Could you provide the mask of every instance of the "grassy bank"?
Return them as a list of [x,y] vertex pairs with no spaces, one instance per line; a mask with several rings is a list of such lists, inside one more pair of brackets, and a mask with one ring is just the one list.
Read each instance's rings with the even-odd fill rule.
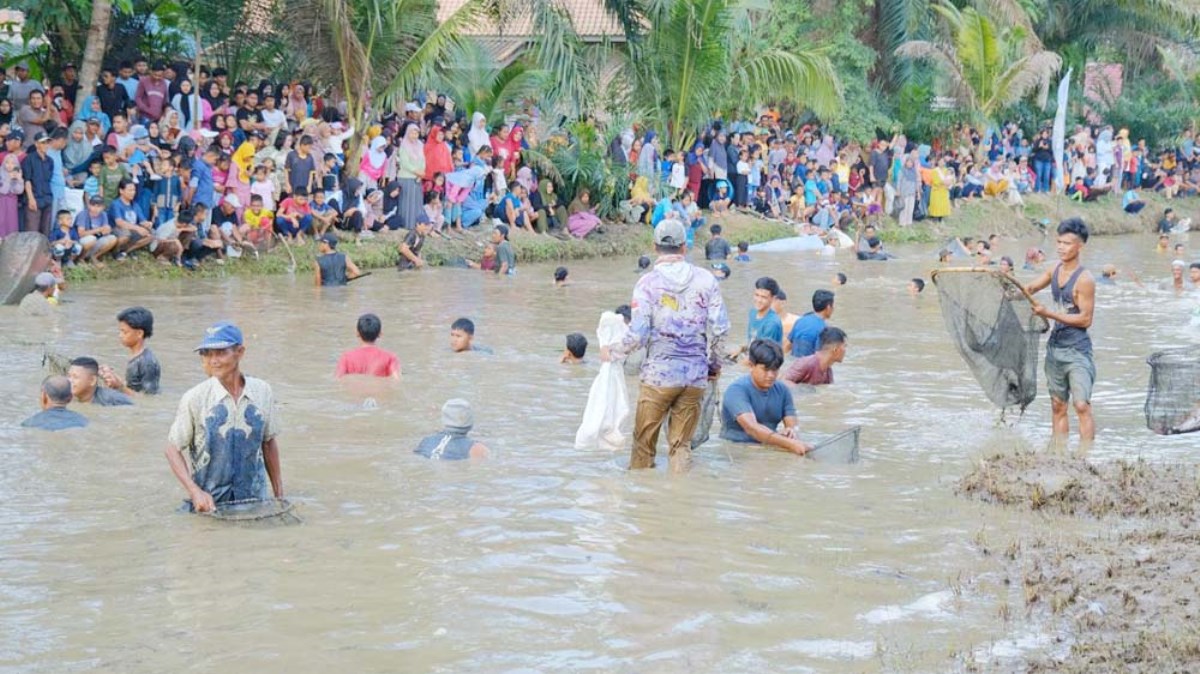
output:
[[[65,270],[67,281],[77,282],[130,277],[161,278],[201,277],[218,278],[229,276],[287,274],[295,262],[296,273],[310,274],[316,254],[312,241],[305,245],[288,248],[280,244],[257,258],[248,254],[220,265],[210,259],[192,271],[156,262],[143,254],[121,262],[110,261],[102,269],[89,265],[81,265]],[[602,257],[639,255],[652,252],[650,227],[606,223],[603,233],[595,234],[583,240],[513,232],[510,238],[519,263],[549,262]],[[431,265],[454,265],[465,258],[478,261],[490,234],[477,228],[459,237],[431,237],[425,244],[423,255]],[[339,246],[361,269],[379,269],[393,267],[399,258],[398,245],[402,238],[394,234],[385,234],[361,243],[346,240]],[[793,235],[791,226],[746,216],[732,216],[723,222],[724,236],[732,242],[745,241],[756,243]],[[697,244],[702,246],[709,236],[706,231],[697,233]]]
[[885,242],[940,243],[951,237],[985,237],[996,232],[1008,238],[1040,233],[1039,222],[1052,226],[1062,220],[1073,217],[1082,217],[1095,235],[1116,235],[1153,231],[1165,208],[1172,207],[1184,218],[1200,216],[1200,199],[1186,199],[1169,201],[1153,193],[1139,193],[1148,204],[1139,215],[1128,215],[1122,211],[1119,195],[1112,195],[1102,202],[1077,203],[1065,198],[1058,198],[1042,195],[1025,195],[1024,218],[1018,217],[1014,210],[997,199],[973,200],[962,204],[940,223],[926,220],[901,230],[893,221],[888,221],[880,235]]

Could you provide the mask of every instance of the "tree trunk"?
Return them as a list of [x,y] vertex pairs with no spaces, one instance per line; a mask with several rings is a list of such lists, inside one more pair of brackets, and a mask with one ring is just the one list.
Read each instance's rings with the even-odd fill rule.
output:
[[100,74],[103,59],[107,48],[109,29],[112,16],[112,0],[93,0],[90,23],[80,71],[80,87],[74,104],[77,111],[82,110],[83,101],[94,94]]

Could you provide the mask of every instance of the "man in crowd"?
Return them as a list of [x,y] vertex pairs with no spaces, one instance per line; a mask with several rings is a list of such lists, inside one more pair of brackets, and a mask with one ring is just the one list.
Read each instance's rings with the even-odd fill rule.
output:
[[26,138],[33,138],[42,133],[47,133],[57,125],[53,112],[45,99],[44,93],[40,90],[35,90],[29,93],[28,101],[17,110],[16,120]]
[[654,233],[655,247],[659,257],[653,270],[640,277],[635,286],[631,306],[633,315],[629,331],[623,341],[614,347],[601,347],[601,361],[620,359],[633,352],[644,348],[648,351],[641,370],[641,383],[635,421],[635,435],[630,464],[631,469],[653,468],[662,421],[669,417],[669,454],[672,470],[682,471],[691,463],[691,440],[700,415],[700,404],[710,379],[719,376],[724,340],[729,330],[729,321],[717,281],[710,272],[690,264],[686,259],[686,232],[683,224],[671,218],[660,223]]
[[134,201],[137,191],[136,183],[127,179],[121,181],[118,187],[118,198],[109,206],[109,220],[114,224],[120,248],[118,259],[124,258],[127,254],[149,245],[153,240],[153,226],[148,217]]
[[102,71],[100,84],[97,88],[96,94],[100,101],[102,111],[111,119],[127,110],[130,104],[130,100],[126,88],[118,83],[113,69],[105,67]]
[[468,401],[461,399],[450,399],[443,406],[441,411],[443,430],[421,439],[414,453],[429,459],[446,460],[482,459],[487,457],[489,453],[487,446],[468,437],[469,433],[474,426],[472,409]]
[[833,364],[843,362],[846,351],[846,336],[844,331],[835,327],[827,327],[822,330],[818,343],[818,349],[815,353],[793,360],[784,374],[784,379],[794,384],[823,385],[833,384]]
[[280,422],[272,389],[265,381],[243,375],[239,365],[245,354],[242,331],[232,323],[220,322],[207,329],[197,349],[208,378],[184,394],[169,433],[166,457],[173,473],[188,495],[188,506],[195,512],[211,512],[223,503],[251,499],[282,498],[284,494],[277,436],[280,431]]
[[155,62],[150,71],[150,76],[139,78],[134,97],[134,101],[142,124],[159,121],[163,114],[164,110],[169,104],[169,85],[163,76],[164,72],[164,65],[160,62]]
[[810,355],[816,352],[820,335],[834,311],[834,293],[828,290],[821,289],[814,292],[812,299],[812,306],[813,310],[805,314],[797,320],[788,336],[788,341],[791,346],[791,355],[798,358]]
[[401,378],[401,365],[396,355],[375,345],[381,335],[382,327],[379,317],[371,312],[358,317],[356,328],[361,344],[358,348],[343,353],[336,364],[335,377],[355,374],[386,378],[397,379]]
[[25,195],[24,230],[39,232],[49,237],[53,219],[53,192],[51,184],[53,177],[54,163],[48,154],[50,139],[46,133],[42,132],[33,137],[34,151],[28,153],[20,164],[25,183]]
[[67,376],[71,382],[72,392],[75,401],[84,404],[94,404],[102,406],[117,406],[132,405],[133,401],[130,397],[116,390],[99,385],[100,366],[96,359],[89,357],[79,357],[71,361]]
[[721,408],[722,438],[739,443],[757,443],[802,456],[812,448],[797,438],[796,412],[791,391],[776,379],[784,358],[782,347],[772,340],[756,339],[748,348],[750,372],[734,381],[725,391]]
[[8,97],[11,101],[13,110],[18,111],[27,104],[33,91],[44,92],[44,88],[40,81],[30,78],[28,64],[23,60],[14,65],[14,73],[17,79],[8,83]]
[[40,402],[42,410],[21,423],[21,427],[52,431],[87,427],[88,421],[85,416],[66,408],[72,399],[72,387],[69,379],[61,375],[53,375],[44,379],[41,386]]

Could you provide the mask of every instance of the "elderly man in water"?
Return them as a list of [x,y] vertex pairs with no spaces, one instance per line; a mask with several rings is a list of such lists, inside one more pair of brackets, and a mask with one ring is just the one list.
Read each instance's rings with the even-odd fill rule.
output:
[[211,512],[224,503],[284,497],[277,436],[280,424],[272,389],[265,381],[243,375],[239,365],[245,353],[242,331],[232,323],[222,322],[209,327],[197,349],[209,378],[184,394],[169,433],[166,456],[173,473],[188,494],[188,505],[194,512]]
[[66,408],[72,399],[71,381],[66,377],[61,375],[52,375],[43,381],[41,389],[41,411],[22,422],[21,427],[52,431],[86,427],[88,422],[85,416]]

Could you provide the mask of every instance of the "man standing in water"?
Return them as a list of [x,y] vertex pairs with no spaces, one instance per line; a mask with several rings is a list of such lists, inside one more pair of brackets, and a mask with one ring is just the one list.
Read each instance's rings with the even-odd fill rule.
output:
[[172,471],[188,494],[190,507],[197,512],[211,512],[218,504],[248,499],[283,498],[283,489],[278,443],[279,421],[272,389],[265,381],[242,375],[239,364],[245,352],[241,330],[231,323],[223,322],[209,327],[197,349],[209,378],[184,394],[169,433],[166,455]]
[[1068,401],[1072,402],[1078,418],[1080,438],[1083,443],[1093,442],[1095,433],[1094,422],[1090,401],[1095,377],[1095,368],[1090,337],[1087,331],[1092,326],[1096,283],[1093,277],[1081,264],[1080,255],[1089,237],[1087,225],[1078,217],[1062,221],[1057,230],[1056,250],[1061,262],[1051,270],[1042,274],[1025,289],[1031,296],[1049,285],[1057,312],[1034,302],[1033,311],[1054,323],[1047,345],[1045,370],[1051,401],[1055,443],[1064,441],[1069,434]]
[[659,256],[653,269],[639,279],[634,288],[630,329],[623,341],[612,348],[601,347],[601,361],[619,359],[642,348],[648,349],[641,371],[641,384],[635,418],[634,439],[630,469],[653,468],[660,427],[669,414],[669,454],[672,471],[686,470],[691,458],[691,440],[700,415],[701,403],[708,381],[719,376],[724,338],[729,330],[729,320],[717,282],[710,272],[692,265],[686,259],[686,230],[681,221],[670,219],[659,224],[654,231],[655,248]]

